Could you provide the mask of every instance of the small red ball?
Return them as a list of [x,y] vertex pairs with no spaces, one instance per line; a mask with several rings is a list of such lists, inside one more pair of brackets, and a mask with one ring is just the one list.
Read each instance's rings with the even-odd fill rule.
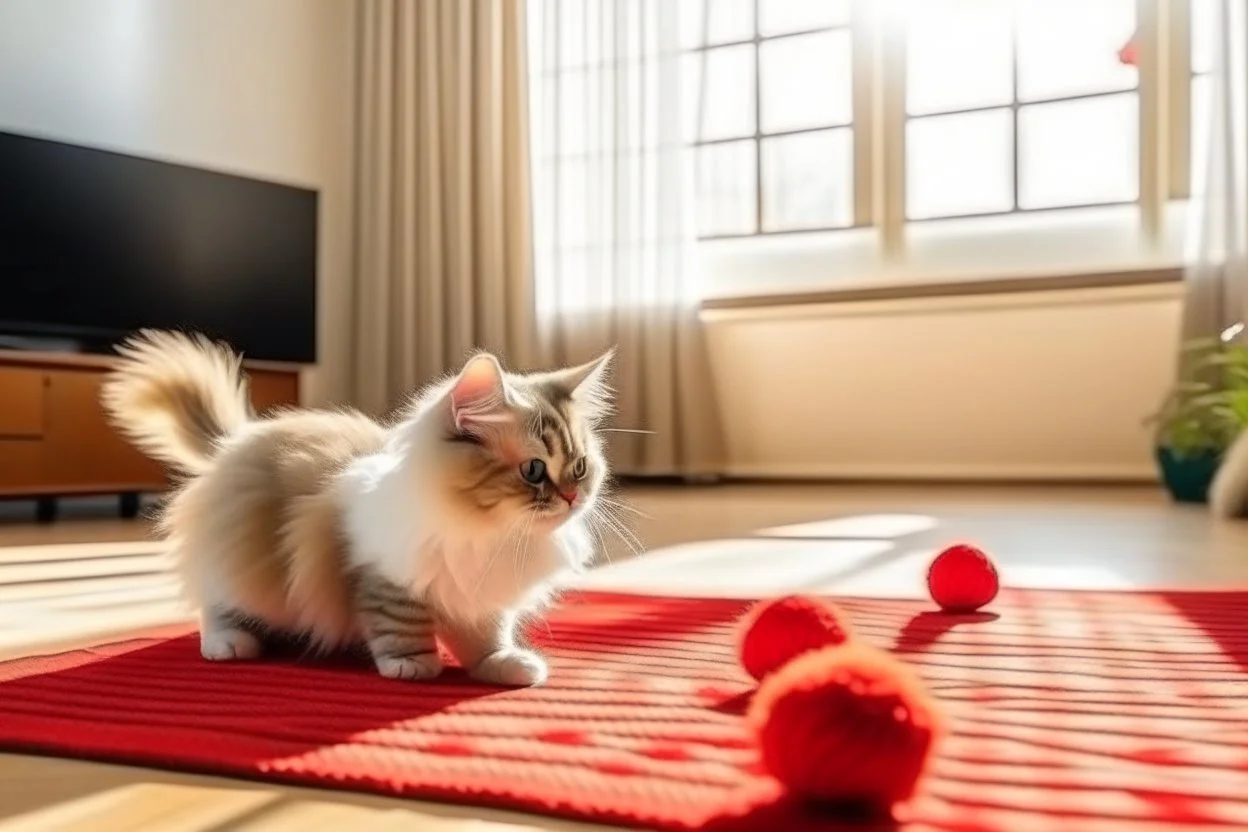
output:
[[769,677],[756,694],[747,716],[758,737],[763,766],[792,793],[806,799],[850,804],[886,811],[912,796],[928,762],[933,744],[943,732],[943,719],[911,669],[890,654],[857,642],[804,654]]
[[759,681],[795,657],[805,652],[843,643],[850,637],[851,629],[844,615],[830,601],[808,596],[788,596],[782,598],[759,602],[742,619],[740,625],[740,658],[745,670]]
[[979,609],[991,602],[998,594],[999,584],[996,568],[986,554],[977,548],[967,545],[955,545],[944,550],[932,562],[927,573],[927,584],[931,597],[944,611],[954,613],[968,613]]

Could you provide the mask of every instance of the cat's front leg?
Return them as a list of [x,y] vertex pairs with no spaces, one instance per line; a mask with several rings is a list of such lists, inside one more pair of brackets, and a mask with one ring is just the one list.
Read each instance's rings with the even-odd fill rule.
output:
[[388,678],[411,680],[432,679],[441,673],[443,665],[437,650],[435,618],[431,609],[406,589],[371,571],[361,571],[355,575],[355,605],[362,632],[379,673]]
[[546,681],[548,674],[547,662],[535,651],[519,645],[516,641],[517,617],[514,613],[504,613],[469,622],[446,619],[443,623],[443,636],[451,649],[473,678],[488,684],[513,687],[538,685]]

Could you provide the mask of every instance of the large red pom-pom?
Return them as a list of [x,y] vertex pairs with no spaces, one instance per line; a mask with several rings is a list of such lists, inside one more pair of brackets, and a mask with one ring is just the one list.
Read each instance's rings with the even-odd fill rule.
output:
[[748,717],[757,734],[764,767],[794,794],[807,799],[849,804],[886,811],[911,797],[928,761],[933,743],[942,732],[942,719],[912,670],[889,654],[862,644],[847,644],[804,654],[769,677],[755,695]]
[[986,554],[971,545],[955,545],[941,552],[930,565],[927,577],[928,588],[932,598],[945,612],[968,613],[980,609],[995,598],[1000,588],[996,568]]
[[773,600],[759,602],[741,619],[740,654],[741,662],[748,673],[759,681],[795,657],[805,652],[845,642],[850,636],[850,627],[846,619],[830,601],[807,596],[789,596]]

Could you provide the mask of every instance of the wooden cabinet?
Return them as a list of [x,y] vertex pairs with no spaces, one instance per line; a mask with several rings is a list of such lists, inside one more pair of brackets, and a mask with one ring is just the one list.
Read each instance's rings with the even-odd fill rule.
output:
[[[168,482],[162,466],[148,459],[114,431],[106,418],[99,400],[100,386],[114,361],[107,357],[0,351],[0,497],[48,497],[93,494],[152,492],[164,490]],[[298,404],[299,390],[298,368],[248,367],[254,407],[262,413],[274,407]]]

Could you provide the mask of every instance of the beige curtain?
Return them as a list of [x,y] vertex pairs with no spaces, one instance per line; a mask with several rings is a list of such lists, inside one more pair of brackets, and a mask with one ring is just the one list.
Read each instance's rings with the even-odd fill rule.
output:
[[1194,257],[1187,267],[1184,339],[1215,337],[1235,324],[1248,322],[1248,11],[1245,0],[1215,0],[1209,25],[1213,28],[1214,66],[1202,89],[1198,87],[1193,110],[1199,132],[1193,146],[1194,192],[1191,201],[1189,225],[1193,231]]
[[529,0],[530,111],[533,127],[535,286],[537,334],[546,357],[568,363],[582,362],[612,343],[618,347],[616,426],[649,432],[614,434],[612,453],[615,470],[633,474],[695,476],[720,474],[724,452],[718,407],[697,314],[698,285],[694,249],[692,153],[682,135],[682,118],[696,106],[685,76],[679,37],[682,7],[702,0]]
[[[615,345],[618,410],[611,451],[617,472],[687,476],[719,473],[723,454],[715,401],[696,315],[686,150],[679,134],[682,86],[676,56],[677,12],[667,0],[360,0],[360,23],[354,380],[356,404],[376,413],[393,408],[410,390],[457,366],[472,348],[490,348],[514,369],[580,363]],[[552,153],[550,139],[563,134],[597,137],[593,148],[571,153],[566,142]],[[592,58],[565,72],[558,55],[571,52]],[[629,63],[604,60],[616,46],[636,53]],[[590,101],[577,97],[591,87],[602,93]],[[595,15],[595,29],[581,29],[587,15]]]
[[523,0],[360,0],[359,94],[357,120],[357,187],[355,348],[353,356],[355,403],[379,413],[397,405],[405,394],[458,365],[474,347],[497,351],[511,367],[525,368],[534,361],[532,269],[525,90]]

